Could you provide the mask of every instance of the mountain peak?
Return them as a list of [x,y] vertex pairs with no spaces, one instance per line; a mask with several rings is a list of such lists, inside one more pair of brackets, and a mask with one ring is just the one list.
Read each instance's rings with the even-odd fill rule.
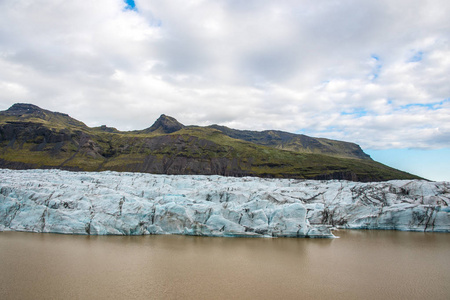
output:
[[145,130],[147,132],[151,132],[170,133],[175,132],[185,127],[185,126],[176,120],[175,118],[162,114],[155,122],[151,127]]
[[4,111],[12,115],[18,115],[29,114],[37,112],[41,112],[44,110],[39,107],[35,105],[26,103],[14,103],[8,110]]
[[4,111],[0,112],[1,115],[4,115],[17,117],[22,119],[33,118],[37,118],[45,120],[47,119],[47,113],[49,113],[49,111],[47,111],[35,105],[26,103],[15,103],[8,109]]
[[75,119],[71,118],[68,114],[50,111],[45,109],[43,109],[36,105],[27,103],[15,103],[8,109],[4,111],[0,111],[0,115],[14,117],[21,121],[26,121],[37,122],[36,119],[41,119],[50,122],[55,125],[58,123],[63,126],[71,125],[76,126],[86,127],[85,124]]

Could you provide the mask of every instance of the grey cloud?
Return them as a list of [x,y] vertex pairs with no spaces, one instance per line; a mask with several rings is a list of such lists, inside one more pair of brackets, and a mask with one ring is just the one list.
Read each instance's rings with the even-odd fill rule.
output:
[[[450,129],[445,130],[447,131],[439,131],[432,136],[430,137],[426,140],[426,144],[429,145],[427,148],[438,148],[443,147],[441,148],[448,147],[449,147],[448,144],[450,140]],[[432,147],[429,146],[432,145]]]

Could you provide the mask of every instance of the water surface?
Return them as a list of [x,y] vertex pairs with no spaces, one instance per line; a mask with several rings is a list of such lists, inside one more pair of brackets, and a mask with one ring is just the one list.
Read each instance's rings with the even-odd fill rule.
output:
[[249,299],[253,298],[264,299],[450,299],[450,234],[385,231],[357,231],[343,230],[336,233],[340,239],[244,238],[218,238],[175,236],[83,236],[10,232],[0,232],[0,299]]

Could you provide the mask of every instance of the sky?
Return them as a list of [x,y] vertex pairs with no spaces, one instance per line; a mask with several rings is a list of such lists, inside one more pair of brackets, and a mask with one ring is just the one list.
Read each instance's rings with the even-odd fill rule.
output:
[[185,125],[202,125],[219,124],[238,129],[261,130],[273,129],[357,143],[376,160],[432,180],[450,180],[450,11],[450,0],[279,0],[213,0],[126,0],[67,1],[61,0],[0,0],[0,110],[5,110],[15,103],[31,103],[46,109],[66,113],[90,126],[108,125],[125,131],[148,128],[162,114],[170,115]]

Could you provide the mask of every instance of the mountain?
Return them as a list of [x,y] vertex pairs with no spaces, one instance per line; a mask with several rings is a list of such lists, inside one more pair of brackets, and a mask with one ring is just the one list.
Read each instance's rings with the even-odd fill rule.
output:
[[38,123],[46,125],[51,125],[55,128],[63,129],[66,128],[88,128],[85,124],[77,120],[72,118],[67,114],[56,112],[52,112],[41,108],[32,104],[28,104],[18,103],[11,106],[8,110],[0,112],[0,120],[3,124],[5,122],[18,123],[22,122],[27,123]]
[[208,127],[218,130],[230,137],[247,141],[257,144],[295,152],[325,154],[334,156],[351,158],[370,159],[370,156],[363,152],[359,145],[352,143],[321,138],[315,138],[300,134],[294,134],[282,131],[270,130],[260,132],[256,131],[240,130],[231,129],[224,126],[212,125]]
[[394,179],[414,179],[418,177],[389,167],[374,161],[356,144],[311,137],[279,131],[242,131],[216,125],[206,127],[194,126],[185,126],[172,117],[161,115],[151,127],[143,130],[124,132],[105,125],[92,128],[66,114],[46,110],[34,105],[19,103],[0,113],[0,167],[13,169],[54,168],[69,170],[100,171],[108,170],[162,174],[191,174],[311,179],[344,179],[356,181],[380,181]]
[[155,122],[152,126],[142,131],[145,133],[160,133],[167,134],[175,132],[180,130],[184,128],[185,126],[177,121],[175,118],[162,114]]

